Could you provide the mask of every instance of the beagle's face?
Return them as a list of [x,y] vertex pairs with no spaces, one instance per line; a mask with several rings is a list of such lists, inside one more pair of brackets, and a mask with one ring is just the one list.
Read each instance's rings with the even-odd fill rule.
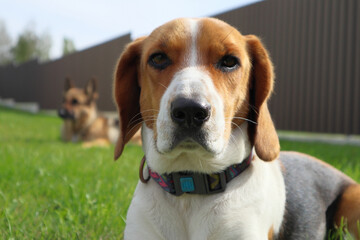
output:
[[[137,128],[141,121],[143,128],[143,144],[148,163],[154,171],[159,173],[188,170],[192,171],[209,172],[219,171],[245,158],[251,152],[251,143],[248,134],[248,122],[250,107],[250,87],[254,87],[250,77],[253,59],[249,53],[249,37],[242,36],[237,30],[220,20],[207,18],[203,19],[177,19],[162,26],[153,31],[150,36],[137,40],[128,47],[120,58],[115,78],[115,98],[118,105],[121,120],[122,134],[119,138],[120,144],[124,144],[129,136],[123,135],[134,130],[128,127]],[[130,85],[129,94],[138,94],[137,98],[138,105],[132,107],[140,109],[129,116],[124,116],[124,109],[131,106],[123,106],[132,100],[124,100],[119,89]],[[133,73],[124,73],[129,66],[135,64],[136,68]],[[271,90],[272,84],[263,97],[263,103]],[[133,78],[132,84],[128,84],[128,78]],[[124,121],[128,123],[124,129]],[[254,97],[254,105],[257,97]]]

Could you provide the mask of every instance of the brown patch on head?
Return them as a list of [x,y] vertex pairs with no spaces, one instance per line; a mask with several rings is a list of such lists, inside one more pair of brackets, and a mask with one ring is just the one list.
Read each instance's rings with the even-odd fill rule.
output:
[[359,231],[358,227],[357,222],[360,221],[360,185],[358,184],[353,184],[346,188],[344,192],[341,197],[340,201],[338,205],[337,211],[335,215],[335,225],[340,226],[342,217],[346,221],[348,230],[355,238],[359,240],[360,238]]
[[[267,100],[272,92],[274,79],[273,68],[269,55],[259,39],[253,35],[243,36],[234,28],[219,20],[213,19],[203,19],[199,24],[199,29],[197,39],[197,44],[198,52],[202,54],[199,57],[200,65],[204,67],[210,74],[214,84],[218,92],[222,97],[224,104],[224,111],[227,124],[232,124],[232,126],[227,126],[224,138],[229,138],[232,128],[236,128],[244,122],[244,118],[258,123],[256,124],[249,122],[249,139],[254,146],[257,154],[262,160],[269,161],[273,160],[279,155],[280,147],[277,135],[267,107]],[[216,66],[227,56],[235,57],[239,61],[240,67],[232,71],[222,71]]]
[[[186,24],[184,24],[182,19],[177,19],[162,26],[154,30],[149,37],[138,39],[128,45],[120,57],[115,74],[114,91],[114,96],[119,110],[121,125],[121,131],[115,152],[115,159],[120,156],[124,146],[141,126],[141,122],[144,121],[146,125],[156,133],[156,120],[160,105],[160,100],[176,71],[180,68],[185,57],[184,50],[188,44],[183,40],[191,38],[187,36],[188,32]],[[155,69],[148,64],[151,56],[155,56],[157,54],[162,54],[166,55],[172,64],[164,70]]]
[[[248,91],[249,83],[250,61],[247,52],[245,38],[234,28],[222,21],[215,19],[204,19],[199,22],[197,39],[198,57],[199,64],[208,72],[219,95],[222,97],[224,105],[224,113],[226,121],[226,125],[224,137],[228,139],[231,133],[232,129],[239,127],[245,120],[239,118],[247,118],[249,107],[249,96]],[[231,71],[224,71],[219,68],[219,64],[227,56],[235,57],[239,63],[239,67]]]
[[[186,19],[176,19],[154,30],[150,36],[144,41],[143,52],[141,59],[140,84],[142,89],[140,97],[140,105],[143,118],[147,127],[154,130],[155,137],[156,139],[156,121],[158,112],[160,108],[160,100],[170,83],[175,73],[185,66],[186,53],[191,41],[191,36],[189,33],[189,27],[185,20]],[[157,69],[151,66],[149,63],[150,58],[157,54],[165,54],[168,58],[171,64],[164,69]]]
[[[184,66],[185,50],[189,45],[191,38],[189,31],[184,19],[177,19],[166,24],[154,30],[150,36],[139,39],[128,45],[120,57],[115,73],[114,90],[115,88],[114,96],[119,112],[121,124],[120,127],[121,130],[115,152],[115,160],[121,155],[124,146],[141,126],[143,121],[149,129],[153,129],[156,139],[156,121],[160,106],[160,100],[175,73]],[[158,54],[164,54],[172,62],[166,69],[157,69],[149,65],[150,58]]]
[[[279,145],[276,133],[268,111],[266,102],[272,90],[273,82],[273,69],[269,56],[259,40],[253,36],[243,36],[234,28],[219,20],[206,18],[196,20],[178,19],[170,22],[154,30],[149,37],[136,40],[127,46],[120,58],[115,72],[114,95],[118,107],[121,123],[121,131],[115,153],[115,159],[121,155],[124,145],[138,129],[142,120],[154,133],[156,139],[156,124],[157,116],[160,106],[160,100],[177,71],[189,65],[188,59],[194,38],[196,43],[196,67],[202,69],[209,74],[218,93],[223,99],[226,125],[225,138],[229,139],[232,129],[236,128],[243,123],[243,117],[259,123],[255,126],[249,122],[249,137],[259,157],[266,161],[275,159],[279,152]],[[219,66],[227,55],[238,61],[237,68],[230,71],[224,71]],[[155,67],[150,63],[154,60],[163,63],[169,63],[165,68]],[[190,21],[196,21],[196,33],[192,31]],[[213,107],[211,111],[217,111]]]

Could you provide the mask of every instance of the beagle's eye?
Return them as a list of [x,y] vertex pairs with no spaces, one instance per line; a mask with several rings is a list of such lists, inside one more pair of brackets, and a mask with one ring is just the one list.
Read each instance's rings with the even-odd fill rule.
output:
[[167,67],[171,64],[171,61],[166,54],[162,53],[154,53],[149,57],[148,64],[156,69],[161,70],[165,69]]
[[72,99],[71,104],[73,105],[77,105],[79,103],[77,99]]
[[237,57],[230,55],[225,55],[224,57],[220,59],[220,60],[217,64],[217,66],[221,71],[226,72],[230,72],[238,68],[240,65],[239,59]]

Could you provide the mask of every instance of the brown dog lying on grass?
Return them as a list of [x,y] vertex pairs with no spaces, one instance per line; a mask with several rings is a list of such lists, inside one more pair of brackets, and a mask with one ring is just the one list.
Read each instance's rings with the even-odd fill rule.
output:
[[116,120],[98,116],[96,101],[98,98],[96,78],[92,78],[86,85],[84,89],[75,87],[72,81],[68,78],[66,78],[64,87],[63,102],[62,107],[58,110],[58,114],[64,121],[61,131],[61,136],[62,140],[67,142],[70,141],[75,142],[82,141],[84,147],[101,146],[107,146],[111,143],[115,143],[119,133],[118,124]]

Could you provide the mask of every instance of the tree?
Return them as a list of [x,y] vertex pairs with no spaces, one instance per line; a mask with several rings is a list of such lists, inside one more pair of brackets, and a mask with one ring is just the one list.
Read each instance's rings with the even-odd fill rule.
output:
[[11,50],[12,54],[13,54],[14,62],[20,64],[30,60],[37,59],[41,61],[45,61],[49,59],[49,54],[51,47],[51,38],[49,34],[45,32],[40,37],[36,34],[34,25],[32,24],[26,27],[23,33],[19,35],[17,42]]
[[74,42],[71,39],[64,37],[63,42],[63,56],[65,56],[72,53],[76,51]]
[[48,32],[44,32],[43,34],[38,37],[38,39],[36,49],[36,57],[41,61],[46,61],[50,59],[50,52],[52,44],[52,39],[49,33]]
[[7,31],[6,26],[4,21],[0,19],[0,65],[4,65],[8,64],[12,61],[11,46],[12,42],[10,37]]

